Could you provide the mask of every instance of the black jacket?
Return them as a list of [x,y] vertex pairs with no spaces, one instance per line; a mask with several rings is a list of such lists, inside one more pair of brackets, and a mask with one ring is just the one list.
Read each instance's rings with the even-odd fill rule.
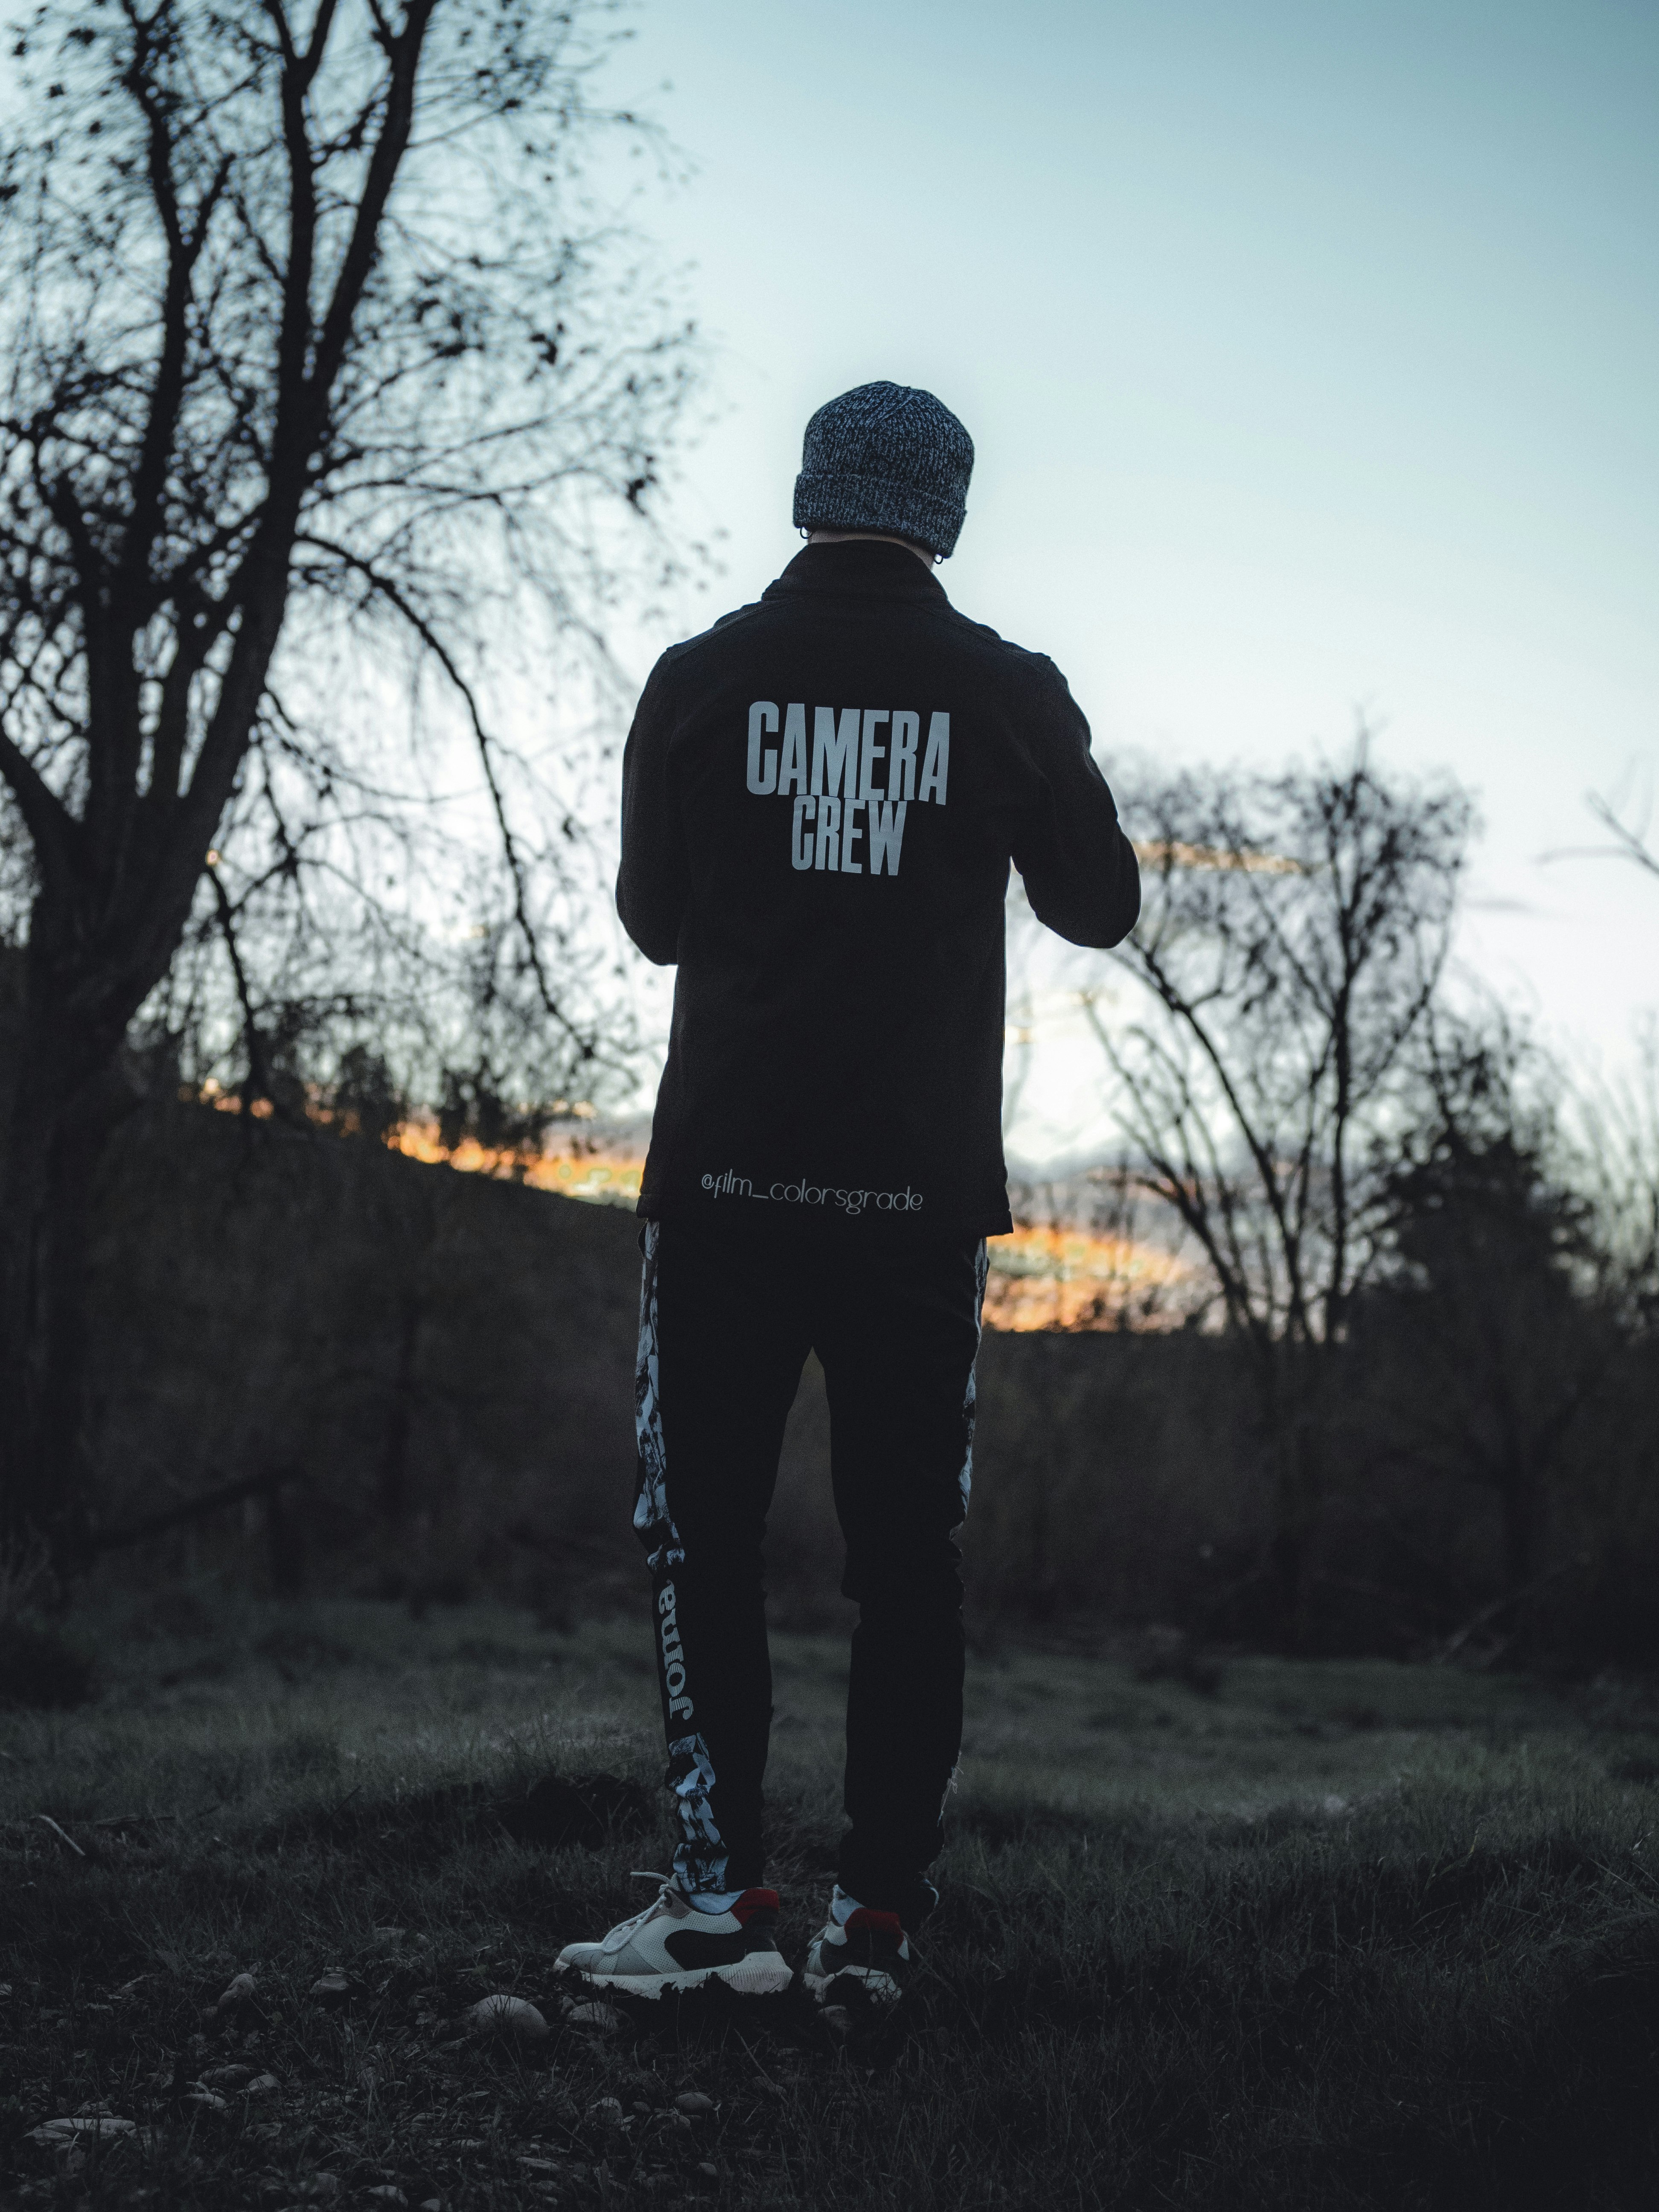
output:
[[668,1060],[659,1091],[639,1211],[653,1218],[835,1224],[845,1235],[994,1235],[1010,1229],[1000,1136],[1005,982],[1004,900],[1012,859],[1038,917],[1071,942],[1105,948],[1126,936],[1139,910],[1137,864],[1091,749],[1088,726],[1055,665],[959,615],[917,556],[891,543],[852,541],[808,547],[756,603],[664,654],[646,684],[625,750],[619,911],[630,936],[652,962],[678,964]]

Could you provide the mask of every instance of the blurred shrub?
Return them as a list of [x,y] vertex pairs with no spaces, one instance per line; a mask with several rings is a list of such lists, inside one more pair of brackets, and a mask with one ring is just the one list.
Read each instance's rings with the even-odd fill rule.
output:
[[52,1627],[24,1617],[0,1619],[0,1708],[44,1710],[73,1708],[85,1702],[92,1692],[94,1672],[90,1660]]

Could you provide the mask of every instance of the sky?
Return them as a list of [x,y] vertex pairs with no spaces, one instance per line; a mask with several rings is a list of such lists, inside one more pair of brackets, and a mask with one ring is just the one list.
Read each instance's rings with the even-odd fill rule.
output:
[[[690,180],[643,213],[708,336],[712,421],[684,460],[677,520],[714,542],[722,573],[631,647],[643,672],[660,646],[755,596],[799,548],[788,516],[805,419],[823,398],[876,377],[927,386],[963,418],[978,451],[961,547],[939,574],[957,605],[1060,663],[1091,722],[1098,756],[1274,765],[1346,744],[1363,712],[1385,766],[1449,769],[1476,790],[1485,824],[1459,949],[1465,962],[1582,1064],[1617,1065],[1659,987],[1659,881],[1623,863],[1540,856],[1601,840],[1584,795],[1622,795],[1634,819],[1659,769],[1659,8],[1608,0],[1435,0],[989,5],[931,0],[643,0],[617,88],[639,92],[692,162]],[[1084,1142],[1091,1082],[1054,1012],[1016,1149],[1055,1155]]]

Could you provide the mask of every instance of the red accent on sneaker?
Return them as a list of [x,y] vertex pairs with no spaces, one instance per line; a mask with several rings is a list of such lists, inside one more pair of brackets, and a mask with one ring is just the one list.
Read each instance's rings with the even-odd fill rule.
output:
[[848,1932],[860,1929],[888,1935],[902,1942],[905,1936],[899,1916],[894,1913],[860,1907],[853,1912],[845,1924]]
[[780,1894],[771,1888],[748,1888],[730,1909],[741,1924],[746,1925],[751,1917],[761,1912],[777,1913],[780,1909]]

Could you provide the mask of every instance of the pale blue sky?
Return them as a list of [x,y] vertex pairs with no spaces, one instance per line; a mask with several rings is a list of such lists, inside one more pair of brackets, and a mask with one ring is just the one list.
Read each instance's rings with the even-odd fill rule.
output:
[[691,262],[690,299],[711,337],[720,420],[690,459],[682,512],[722,539],[725,573],[683,627],[753,596],[794,551],[788,504],[805,416],[831,393],[877,376],[929,386],[963,417],[980,453],[961,550],[940,574],[956,603],[1065,667],[1108,764],[1123,747],[1270,763],[1346,735],[1360,703],[1385,724],[1384,757],[1449,766],[1478,788],[1488,824],[1466,945],[1472,960],[1559,1033],[1616,1053],[1638,1007],[1658,1000],[1659,884],[1613,864],[1537,866],[1541,849],[1595,836],[1581,796],[1659,762],[1659,8],[1586,0],[1118,4],[645,0],[623,77],[640,88],[698,167],[690,186],[647,216],[672,257]]

